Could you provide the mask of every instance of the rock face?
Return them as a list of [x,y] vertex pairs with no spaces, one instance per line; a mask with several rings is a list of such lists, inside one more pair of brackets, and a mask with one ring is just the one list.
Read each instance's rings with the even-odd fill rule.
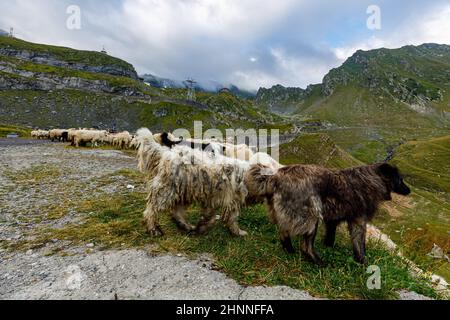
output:
[[42,90],[46,91],[50,90],[73,89],[95,92],[114,93],[128,96],[133,95],[138,95],[138,92],[136,92],[127,88],[111,86],[106,80],[92,80],[75,77],[62,77],[46,73],[33,72],[15,69],[13,66],[3,64],[0,60],[0,72],[4,73],[0,75],[0,90]]
[[139,78],[134,68],[124,67],[117,65],[98,65],[98,66],[87,64],[80,62],[76,63],[72,62],[68,62],[57,58],[50,53],[37,52],[26,50],[20,50],[9,47],[0,47],[0,55],[17,58],[23,60],[38,64],[43,64],[58,67],[66,68],[74,70],[89,72],[108,74],[118,76],[128,77],[137,80]]
[[408,46],[398,49],[380,49],[368,51],[359,50],[340,67],[332,70],[323,79],[323,94],[330,97],[339,86],[353,85],[367,88],[377,94],[388,94],[396,100],[410,104],[423,104],[430,101],[442,101],[444,89],[439,85],[448,86],[450,74],[449,69],[444,67],[450,62],[450,45],[424,44],[420,46]]
[[293,87],[285,87],[281,85],[276,85],[269,89],[263,88],[259,88],[256,98],[256,103],[263,106],[267,108],[272,112],[282,114],[295,112],[298,106],[309,97],[316,88],[321,87],[321,85],[310,85],[305,89]]
[[[347,87],[368,89],[375,95],[405,103],[422,113],[428,113],[426,105],[431,102],[440,102],[445,101],[445,94],[450,85],[450,72],[448,66],[450,62],[450,45],[424,44],[419,46],[408,46],[397,49],[379,49],[368,51],[359,50],[341,66],[332,70],[324,77],[323,82],[320,86],[322,98],[327,98],[333,95],[338,88]],[[256,100],[259,104],[270,109],[289,111],[297,111],[296,107],[307,99],[317,86],[311,86],[304,90],[300,88],[287,88],[277,85],[270,89],[260,88]]]

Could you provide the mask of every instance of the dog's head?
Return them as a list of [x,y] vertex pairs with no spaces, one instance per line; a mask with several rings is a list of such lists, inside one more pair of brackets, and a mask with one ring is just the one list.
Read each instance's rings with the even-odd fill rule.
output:
[[[378,170],[380,174],[387,183],[390,191],[401,195],[406,196],[410,194],[411,192],[410,188],[406,185],[400,172],[398,168],[387,163],[379,164]],[[390,199],[390,194],[389,197]]]

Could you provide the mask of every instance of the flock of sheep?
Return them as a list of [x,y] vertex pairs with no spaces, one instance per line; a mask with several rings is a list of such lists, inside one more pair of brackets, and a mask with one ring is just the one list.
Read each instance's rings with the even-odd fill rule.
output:
[[123,149],[129,148],[133,148],[133,137],[130,133],[126,131],[118,133],[111,133],[105,130],[89,129],[54,129],[49,131],[43,130],[36,130],[31,132],[31,137],[38,139],[47,139],[52,141],[69,142],[76,147],[85,146],[89,144],[94,147],[101,145],[109,145]]
[[[207,232],[220,217],[232,234],[238,236],[246,236],[247,232],[239,228],[238,220],[241,209],[247,205],[266,203],[270,220],[279,227],[281,242],[285,250],[294,254],[291,238],[301,236],[300,251],[314,263],[321,265],[322,261],[314,248],[314,242],[320,220],[326,224],[325,245],[334,246],[337,225],[344,222],[348,224],[356,262],[365,263],[366,226],[376,213],[381,202],[392,200],[391,192],[407,196],[410,192],[397,168],[385,163],[342,170],[331,170],[317,166],[305,165],[283,166],[266,153],[255,153],[246,145],[236,145],[215,139],[199,140],[177,138],[169,133],[154,134],[144,127],[133,136],[128,132],[114,133],[91,129],[77,129],[44,131],[40,130],[31,132],[34,138],[68,142],[77,147],[89,144],[94,147],[105,143],[120,148],[131,148],[137,150],[138,168],[145,175],[148,182],[148,194],[144,217],[147,230],[152,236],[160,236],[164,233],[159,224],[161,214],[170,214],[180,230],[202,234]],[[201,208],[201,218],[196,226],[190,224],[186,217],[189,207],[195,204]]]

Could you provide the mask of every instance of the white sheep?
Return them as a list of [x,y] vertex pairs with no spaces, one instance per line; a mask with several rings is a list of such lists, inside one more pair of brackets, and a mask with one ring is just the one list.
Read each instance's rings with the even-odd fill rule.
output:
[[[248,233],[239,228],[237,221],[241,206],[245,204],[247,190],[243,182],[244,172],[250,167],[250,163],[219,156],[212,157],[207,153],[184,146],[178,146],[172,149],[162,146],[155,141],[154,137],[148,129],[140,129],[137,134],[140,147],[138,153],[139,169],[148,175],[149,181],[149,190],[147,206],[144,215],[148,232],[153,235],[161,235],[162,231],[158,223],[159,216],[164,213],[170,212],[180,228],[189,231],[195,230],[199,233],[203,233],[215,223],[216,209],[222,210],[222,218],[232,234],[244,236]],[[187,223],[185,216],[187,207],[195,203],[202,207],[202,217],[196,228]]]

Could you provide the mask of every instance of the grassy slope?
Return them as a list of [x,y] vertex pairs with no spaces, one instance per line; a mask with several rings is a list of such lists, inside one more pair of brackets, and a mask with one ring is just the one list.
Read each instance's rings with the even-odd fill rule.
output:
[[[141,93],[145,99],[129,98],[115,94],[88,92],[70,89],[49,91],[15,90],[0,91],[0,105],[3,111],[0,115],[0,122],[13,123],[30,126],[47,127],[89,127],[94,126],[111,127],[115,122],[120,129],[134,130],[142,126],[147,126],[156,130],[171,130],[177,128],[192,129],[194,120],[202,120],[206,128],[278,128],[283,132],[289,130],[291,126],[275,115],[260,110],[254,107],[252,102],[227,94],[198,93],[197,100],[203,107],[196,106],[185,102],[187,90],[179,89],[159,90],[127,77],[123,77],[100,73],[88,72],[34,63],[6,56],[0,56],[0,63],[18,70],[35,72],[41,75],[64,78],[74,77],[92,81],[100,81],[108,83],[117,93],[126,89]],[[35,44],[16,39],[0,37],[0,47],[10,47],[16,49],[48,54],[60,60],[75,63],[79,62],[94,66],[117,66],[128,70],[135,70],[132,66],[121,60],[96,52],[83,51],[59,47]],[[0,71],[0,76],[16,78],[25,83],[32,83],[38,79],[28,78]],[[152,100],[151,104],[142,102],[142,100]]]
[[85,51],[62,47],[32,43],[18,39],[14,39],[7,37],[0,37],[0,47],[8,47],[17,50],[25,50],[38,53],[50,55],[62,61],[85,64],[93,66],[105,66],[110,65],[119,67],[128,70],[134,70],[132,65],[120,59],[94,51]]
[[346,86],[337,89],[332,96],[322,100],[320,104],[314,104],[303,111],[302,115],[331,122],[339,127],[330,129],[326,131],[336,142],[360,160],[369,163],[383,161],[387,155],[387,149],[399,143],[416,138],[442,135],[450,131],[447,121],[436,115],[420,115],[401,102],[395,102],[388,98],[375,97],[368,89]]
[[380,216],[377,222],[397,243],[401,243],[409,257],[415,261],[425,269],[435,272],[445,277],[450,282],[450,264],[442,260],[436,260],[426,257],[436,243],[448,254],[450,247],[450,160],[450,135],[439,138],[409,142],[399,148],[392,162],[397,165],[405,174],[406,181],[413,186],[414,193],[408,203],[401,203],[396,206],[398,213],[393,217],[386,214]]
[[11,133],[15,133],[19,134],[20,137],[29,137],[31,133],[31,129],[26,128],[18,126],[14,126],[3,124],[0,123],[0,137],[6,137],[7,135]]
[[[89,80],[103,81],[107,83],[112,87],[123,87],[132,88],[144,92],[148,90],[148,87],[141,83],[131,78],[106,74],[75,70],[66,68],[58,67],[42,64],[33,63],[10,57],[0,56],[1,63],[7,63],[10,65],[14,65],[15,69],[23,71],[30,71],[30,72],[46,74],[49,76],[55,76],[64,78],[73,77]],[[3,73],[4,76],[14,76],[14,75]]]
[[417,138],[436,137],[450,132],[450,84],[448,80],[448,72],[450,65],[450,46],[427,46],[405,47],[393,50],[383,49],[357,53],[346,61],[341,67],[332,70],[326,77],[328,83],[333,83],[333,93],[326,97],[316,91],[304,101],[299,102],[298,114],[304,118],[312,118],[330,122],[338,126],[339,130],[333,129],[326,132],[340,145],[361,161],[372,162],[384,160],[387,154],[387,149],[397,144]]
[[300,163],[305,164],[315,164],[333,168],[343,168],[360,165],[362,163],[344,151],[333,142],[327,134],[306,134],[287,144],[281,146],[280,151],[280,162],[287,165]]

